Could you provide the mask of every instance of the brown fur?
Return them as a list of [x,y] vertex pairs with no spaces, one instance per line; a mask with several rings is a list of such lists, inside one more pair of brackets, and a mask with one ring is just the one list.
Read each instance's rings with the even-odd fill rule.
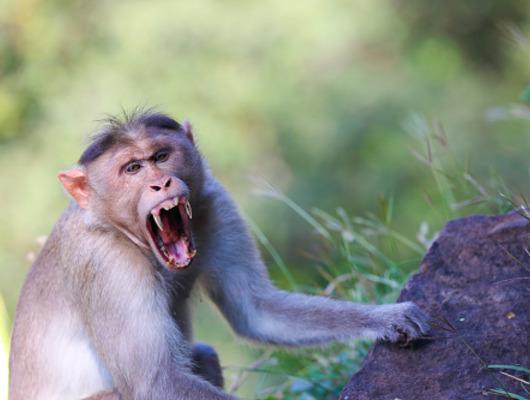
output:
[[[208,375],[211,365],[196,365],[201,360],[214,360],[209,349],[203,354],[192,353],[188,298],[195,288],[202,289],[214,302],[238,334],[253,341],[283,346],[317,345],[333,340],[346,340],[360,335],[394,341],[417,338],[428,330],[427,317],[412,303],[376,306],[362,305],[320,297],[281,291],[272,285],[255,244],[233,201],[211,173],[194,145],[189,124],[181,125],[159,113],[143,113],[119,122],[114,119],[85,151],[76,170],[62,174],[61,178],[77,202],[70,205],[58,222],[27,277],[17,310],[12,340],[10,400],[88,398],[92,400],[143,399],[232,399],[216,387],[223,380],[217,365]],[[165,190],[153,191],[152,186],[162,187],[170,179],[169,192],[189,196],[193,211],[193,233],[198,253],[187,268],[170,271],[154,255],[145,236],[145,214],[160,198]],[[143,166],[139,175],[123,175],[122,168],[130,159],[141,160]],[[165,145],[173,149],[169,159],[161,164],[152,162],[153,153]]]

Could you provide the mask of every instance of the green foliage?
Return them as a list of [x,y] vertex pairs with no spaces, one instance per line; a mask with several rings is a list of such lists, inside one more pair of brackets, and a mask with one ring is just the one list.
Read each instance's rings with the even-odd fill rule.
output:
[[[530,385],[530,369],[526,367],[519,365],[491,364],[493,365],[488,365],[488,368],[497,371],[501,374],[511,379],[516,384],[520,385],[520,388],[525,392],[524,395],[511,392],[503,388],[498,388],[488,389],[487,393],[502,398],[506,398],[520,400],[529,400],[530,391],[527,389]],[[514,376],[518,373],[524,376]],[[500,371],[502,370],[507,370],[510,372]]]
[[7,313],[1,294],[0,295],[0,400],[7,400],[8,396],[7,390],[8,386],[8,365],[9,343],[9,328],[8,330],[9,322],[8,324],[9,319]]
[[523,372],[529,375],[530,377],[530,369],[519,365],[507,365],[495,364],[491,364],[493,365],[488,365],[488,368],[493,369],[506,369],[516,371]]
[[526,87],[521,94],[520,99],[525,102],[530,102],[530,85]]
[[272,399],[295,400],[301,399],[314,400],[337,399],[344,385],[351,378],[351,372],[359,368],[360,363],[367,353],[369,346],[368,342],[357,341],[351,345],[335,346],[329,349],[290,355],[283,353],[276,354],[278,366],[274,367],[274,371],[285,371],[286,381],[279,386],[262,389],[263,394],[258,397],[265,400]]
[[529,400],[529,398],[515,393],[509,392],[503,389],[497,389],[490,389],[488,392],[491,394],[496,395],[503,398],[513,399],[520,400]]
[[[288,197],[270,184],[264,183],[260,194],[277,200],[285,204],[312,228],[326,250],[317,260],[320,274],[327,283],[324,290],[304,289],[317,294],[330,295],[357,302],[372,303],[387,303],[395,300],[411,268],[415,269],[432,241],[425,221],[420,216],[409,222],[419,227],[416,237],[408,237],[393,228],[394,198],[380,200],[378,214],[369,213],[365,216],[350,217],[343,208],[338,208],[333,215],[317,209],[309,213]],[[443,207],[444,218],[449,219],[487,207],[493,214],[511,210],[516,205],[513,194],[508,195],[503,181],[496,181],[493,187],[486,187],[475,180],[458,160],[447,154],[449,143],[441,125],[436,124],[431,129],[423,119],[416,117],[409,125],[421,143],[425,145],[424,152],[414,152],[420,164],[426,165],[435,182]],[[303,351],[290,356],[278,351],[272,356],[275,374],[284,374],[283,381],[265,387],[260,392],[264,400],[279,399],[336,399],[350,376],[360,365],[365,356],[370,342],[354,342],[319,351]],[[511,369],[515,371],[529,372],[521,366],[489,365],[493,369]],[[498,389],[490,389],[491,394],[499,394],[518,399],[524,397]],[[260,369],[257,373],[271,373]],[[436,226],[434,233],[442,227]]]

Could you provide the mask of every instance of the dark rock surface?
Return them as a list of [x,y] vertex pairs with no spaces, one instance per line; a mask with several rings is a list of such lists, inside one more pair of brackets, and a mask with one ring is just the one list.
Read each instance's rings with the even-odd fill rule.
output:
[[[487,368],[487,364],[519,364],[530,369],[530,221],[515,213],[495,217],[475,216],[453,221],[447,224],[431,247],[421,264],[420,271],[409,280],[398,301],[414,301],[431,315],[434,327],[430,339],[415,343],[411,348],[400,348],[393,345],[377,344],[365,360],[361,369],[344,389],[341,400],[407,400],[424,399],[435,400],[505,398],[491,395],[486,398],[489,388],[500,388],[530,398],[524,391],[521,383],[496,371]],[[503,370],[522,378],[521,373]]]

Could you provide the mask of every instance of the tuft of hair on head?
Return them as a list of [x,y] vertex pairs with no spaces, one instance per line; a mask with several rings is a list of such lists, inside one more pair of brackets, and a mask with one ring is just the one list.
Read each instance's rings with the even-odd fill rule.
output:
[[96,134],[92,135],[89,145],[82,154],[78,162],[79,165],[85,166],[94,161],[116,144],[122,143],[130,141],[129,133],[140,128],[155,128],[187,133],[181,124],[164,113],[159,112],[152,108],[145,109],[137,108],[130,112],[122,111],[121,115],[109,115],[105,119],[98,121],[102,123],[102,127]]

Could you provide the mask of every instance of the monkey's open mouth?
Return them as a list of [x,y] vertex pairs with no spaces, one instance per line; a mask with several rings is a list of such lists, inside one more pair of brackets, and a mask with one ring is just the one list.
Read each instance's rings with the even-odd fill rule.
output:
[[184,197],[180,197],[166,200],[153,209],[147,219],[147,229],[151,237],[152,246],[169,269],[177,269],[184,268],[189,265],[196,252],[193,242],[191,228],[192,210],[189,201]]

